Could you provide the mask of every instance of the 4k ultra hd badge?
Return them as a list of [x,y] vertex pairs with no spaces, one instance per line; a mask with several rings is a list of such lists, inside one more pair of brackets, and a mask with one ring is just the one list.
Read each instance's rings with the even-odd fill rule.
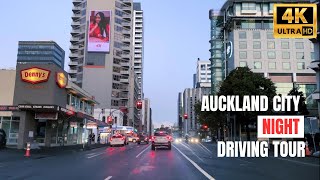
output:
[[273,23],[274,27],[273,32],[274,30],[274,37],[277,38],[317,38],[317,4],[274,4]]

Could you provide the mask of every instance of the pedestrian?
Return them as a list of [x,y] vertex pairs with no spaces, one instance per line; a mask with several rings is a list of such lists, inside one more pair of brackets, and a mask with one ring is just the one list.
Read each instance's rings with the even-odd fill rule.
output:
[[100,138],[101,133],[99,133],[97,140],[98,144],[100,144],[100,140],[101,136]]
[[95,142],[95,135],[96,134],[92,133],[92,142]]

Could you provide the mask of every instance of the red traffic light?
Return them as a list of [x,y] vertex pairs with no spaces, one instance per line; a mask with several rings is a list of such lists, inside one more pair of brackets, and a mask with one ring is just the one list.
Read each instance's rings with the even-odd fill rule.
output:
[[209,127],[206,125],[204,125],[204,128],[207,129]]
[[137,101],[136,104],[136,108],[138,109],[142,109],[142,101]]
[[112,116],[108,116],[107,121],[108,119],[108,123],[112,123]]
[[185,118],[183,119],[188,119],[188,115],[186,114],[185,113],[183,117]]

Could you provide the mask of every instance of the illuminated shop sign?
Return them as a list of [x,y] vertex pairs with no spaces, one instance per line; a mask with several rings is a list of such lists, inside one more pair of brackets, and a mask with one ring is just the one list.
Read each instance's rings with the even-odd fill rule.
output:
[[56,73],[56,81],[57,85],[61,88],[65,88],[67,85],[68,80],[64,73],[63,72],[60,72]]
[[36,67],[32,67],[27,69],[21,70],[21,80],[25,82],[32,83],[30,84],[35,84],[44,82],[48,81],[50,74],[50,70],[48,70],[41,68]]

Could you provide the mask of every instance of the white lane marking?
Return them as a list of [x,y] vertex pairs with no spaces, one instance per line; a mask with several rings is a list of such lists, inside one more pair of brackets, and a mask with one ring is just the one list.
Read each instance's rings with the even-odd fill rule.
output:
[[307,165],[315,167],[320,167],[320,165],[318,164],[314,164],[302,162],[288,159],[282,158],[278,158],[274,157],[277,159],[286,161],[293,162],[299,164]]
[[139,153],[136,157],[137,158],[145,151],[152,145],[149,145],[149,146]]
[[201,146],[205,148],[205,149],[211,153],[214,153],[211,151],[201,143],[200,144]]
[[90,159],[91,158],[104,154],[104,152],[97,154],[87,157],[88,158]]
[[185,146],[185,147],[191,151],[192,153],[193,154],[200,160],[203,162],[205,162],[198,156],[197,156],[195,152],[190,148],[181,143],[181,145]]
[[109,180],[113,177],[112,176],[108,176],[108,177],[103,180]]
[[95,155],[97,152],[93,153],[85,154],[88,156]]
[[189,158],[183,153],[174,145],[172,146],[181,154],[195,167],[204,175],[209,179],[211,180],[215,180],[215,178],[214,178],[205,171],[197,164]]
[[207,153],[211,155],[212,153],[207,151],[207,150],[202,147],[201,145],[197,144],[197,145]]

